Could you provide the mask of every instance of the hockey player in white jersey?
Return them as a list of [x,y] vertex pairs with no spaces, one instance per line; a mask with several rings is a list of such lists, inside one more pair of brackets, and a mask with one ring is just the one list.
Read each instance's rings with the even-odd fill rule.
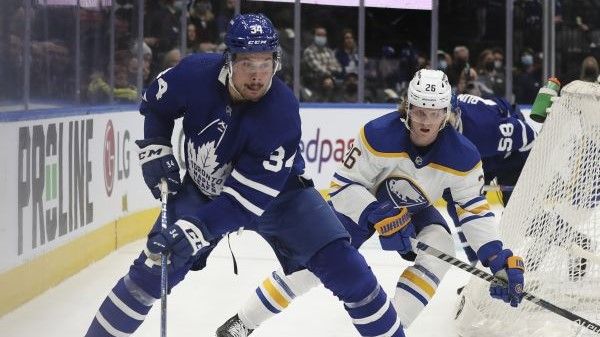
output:
[[[393,303],[403,326],[407,328],[431,300],[440,282],[449,268],[448,264],[428,254],[413,253],[409,238],[417,233],[415,238],[454,256],[454,242],[445,221],[432,204],[449,188],[456,203],[463,232],[483,265],[490,268],[492,273],[508,280],[507,284],[491,284],[490,295],[516,306],[521,302],[524,283],[524,265],[522,259],[503,247],[494,218],[486,199],[482,196],[483,174],[480,156],[475,146],[452,127],[451,92],[447,77],[443,72],[435,70],[420,70],[410,82],[407,97],[398,110],[373,120],[365,125],[333,177],[330,193],[332,206],[352,237],[352,244],[357,248],[377,231],[383,250],[397,250],[405,259],[414,260],[414,264],[403,271],[398,281]],[[217,337],[246,336],[266,320],[281,311],[296,297],[305,293],[318,284],[318,280],[309,271],[303,270],[286,276],[282,271],[275,271],[261,284],[238,312],[217,330]]]

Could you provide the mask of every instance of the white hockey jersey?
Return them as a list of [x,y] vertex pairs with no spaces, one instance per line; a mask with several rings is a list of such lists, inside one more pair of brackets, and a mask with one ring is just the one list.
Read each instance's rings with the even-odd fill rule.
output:
[[331,201],[336,211],[345,215],[358,224],[364,219],[363,211],[376,199],[376,192],[384,186],[398,206],[411,207],[420,206],[425,207],[441,197],[445,189],[449,189],[456,204],[460,224],[467,239],[476,252],[484,245],[490,242],[480,257],[488,257],[502,249],[497,225],[488,203],[482,193],[484,180],[480,156],[475,146],[465,137],[449,126],[441,130],[437,139],[423,155],[410,140],[410,134],[401,120],[398,112],[392,112],[369,122],[360,130],[360,134],[355,140],[353,148],[349,150],[333,178],[330,191]]

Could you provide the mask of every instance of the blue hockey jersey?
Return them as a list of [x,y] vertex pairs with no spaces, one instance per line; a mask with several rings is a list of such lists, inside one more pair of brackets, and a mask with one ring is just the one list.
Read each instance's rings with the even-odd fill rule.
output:
[[486,181],[500,174],[504,175],[511,174],[518,176],[528,156],[530,150],[537,135],[536,131],[526,122],[524,117],[519,110],[515,111],[506,100],[500,98],[486,99],[471,95],[458,95],[457,104],[461,112],[462,132],[470,141],[474,143],[481,155]]
[[457,104],[461,112],[462,126],[462,132],[470,141],[474,143],[481,155],[484,159],[498,155],[507,156],[513,151],[526,152],[530,150],[536,135],[534,129],[525,122],[523,116],[518,112],[514,111],[508,102],[500,98],[486,99],[476,96],[463,94],[457,96]]
[[183,129],[185,137],[185,164],[188,174],[201,192],[213,200],[198,209],[197,218],[215,228],[236,228],[245,226],[262,213],[284,188],[289,177],[295,178],[304,172],[304,162],[301,155],[297,155],[301,133],[298,101],[288,87],[276,77],[265,96],[257,102],[236,103],[231,100],[226,86],[227,76],[224,56],[220,54],[194,54],[182,60],[176,67],[163,71],[144,93],[140,111],[145,117],[145,138],[161,137],[171,139],[175,119],[183,117]]

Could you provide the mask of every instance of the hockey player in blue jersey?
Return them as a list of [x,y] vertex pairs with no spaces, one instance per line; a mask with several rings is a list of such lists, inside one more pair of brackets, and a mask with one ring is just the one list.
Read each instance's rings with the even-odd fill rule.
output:
[[[415,238],[454,256],[454,242],[445,221],[432,204],[448,188],[461,211],[460,223],[469,242],[476,250],[478,259],[496,275],[507,280],[507,284],[492,283],[490,287],[490,295],[516,306],[521,302],[524,282],[524,268],[522,259],[503,247],[494,218],[486,199],[482,196],[483,176],[480,156],[475,146],[451,125],[457,125],[456,116],[451,113],[451,90],[446,74],[436,70],[420,70],[410,82],[407,96],[399,110],[375,119],[365,125],[333,177],[330,193],[332,206],[351,236],[353,246],[358,247],[377,231],[382,249],[399,251],[405,258],[414,260],[414,264],[404,270],[398,281],[393,303],[403,326],[408,327],[431,300],[450,265],[428,254],[411,252],[410,237],[416,234]],[[217,330],[217,337],[245,336],[263,322],[285,308],[294,298],[306,293],[320,281],[308,271],[303,270],[289,275],[276,270],[260,285],[238,312]]]
[[[462,94],[453,99],[453,109],[456,116],[455,127],[476,146],[481,156],[484,175],[484,181],[487,186],[494,178],[499,185],[514,186],[517,181],[537,134],[534,127],[528,122],[520,111],[512,107],[505,99],[496,97],[485,99],[476,95]],[[468,259],[473,265],[478,261],[476,253],[468,244],[461,228],[460,216],[448,190],[443,196],[448,205],[447,210],[458,230],[458,234]],[[506,206],[511,195],[511,191],[502,191],[501,199]]]
[[[486,185],[495,180],[499,186],[515,186],[537,136],[535,123],[525,117],[518,108],[511,106],[505,99],[497,97],[484,98],[469,94],[460,94],[453,101],[453,110],[457,117],[455,127],[476,146],[481,155],[484,175],[484,181]],[[468,243],[461,227],[460,216],[448,190],[444,195],[444,199],[448,202],[447,210],[455,225],[464,250],[471,264],[475,265],[478,261],[477,254]],[[571,231],[575,241],[581,247],[588,250],[591,245],[589,238],[573,229],[562,219],[556,217],[556,233]],[[585,258],[580,258],[569,271],[571,277],[575,279],[585,274],[586,262]],[[512,190],[508,190],[501,193],[501,200],[505,206],[510,198]],[[529,270],[536,270],[539,260],[527,259]],[[549,244],[563,244],[550,239]],[[535,236],[533,232],[528,231],[528,235]],[[545,212],[541,217],[550,217]],[[527,256],[531,256],[532,252],[527,252]]]
[[[511,107],[506,100],[494,97],[487,99],[472,95],[458,95],[455,105],[460,115],[462,133],[473,142],[481,153],[486,184],[496,178],[498,185],[512,186],[516,184],[537,134],[530,120],[526,119],[520,111]],[[572,242],[560,242],[555,238],[571,236],[577,245],[588,251],[592,245],[590,238],[576,230],[566,221],[556,214],[544,212],[539,215],[540,218],[551,218],[556,225],[554,229],[555,234],[549,235],[548,244],[562,246]],[[569,261],[569,276],[573,281],[584,276],[587,268],[587,260],[580,257]],[[466,243],[465,238],[459,227],[458,233],[468,258],[473,264],[477,261],[475,252]],[[528,270],[536,270],[541,260],[528,258]],[[512,191],[502,191],[502,200],[505,206],[508,202]],[[549,233],[536,233],[532,226],[527,232],[527,236],[538,237]],[[454,207],[449,207],[448,211],[455,221],[458,217]],[[528,251],[526,256],[544,256],[541,252]],[[580,201],[574,200],[575,205]],[[447,194],[446,199],[451,200]]]
[[[459,122],[456,128],[476,146],[481,155],[486,185],[495,179],[500,186],[514,186],[517,181],[537,134],[535,126],[531,125],[532,121],[526,119],[519,109],[510,105],[505,99],[500,97],[484,98],[467,94],[461,94],[456,97],[453,106]],[[506,205],[510,197],[511,191],[503,191],[502,202]]]
[[[330,208],[309,180],[303,177],[304,162],[298,150],[301,133],[298,101],[288,87],[274,75],[280,64],[279,40],[273,25],[264,15],[246,14],[233,18],[226,34],[226,54],[195,54],[184,59],[175,67],[160,74],[144,93],[140,109],[144,117],[144,140],[137,141],[144,179],[155,197],[159,197],[158,184],[164,177],[172,194],[168,203],[168,228],[162,231],[159,218],[148,236],[147,246],[135,261],[125,276],[118,281],[98,310],[87,332],[87,337],[127,336],[135,332],[160,294],[160,253],[169,253],[169,290],[177,285],[189,271],[203,269],[209,254],[223,236],[242,227],[256,231],[272,246],[286,274],[307,268],[339,298],[362,336],[383,335],[393,337],[405,336],[395,310],[364,259],[349,242],[349,235]],[[177,163],[172,153],[170,141],[175,119],[183,117],[186,174],[181,183]]]

